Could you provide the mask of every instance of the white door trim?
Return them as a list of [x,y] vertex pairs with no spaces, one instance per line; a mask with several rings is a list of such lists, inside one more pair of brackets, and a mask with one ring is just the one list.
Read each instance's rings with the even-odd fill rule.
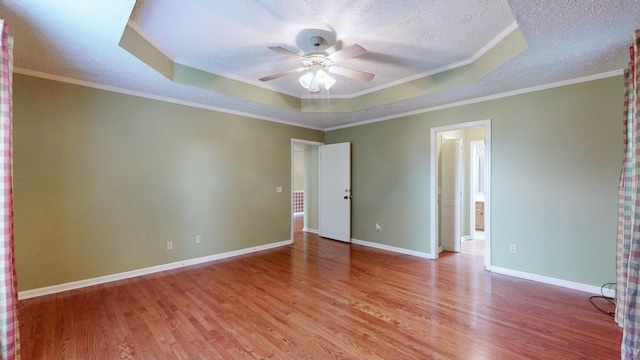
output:
[[437,157],[437,134],[443,132],[474,127],[484,127],[486,146],[485,144],[486,177],[487,183],[485,195],[485,248],[484,265],[487,270],[491,269],[491,119],[483,120],[431,128],[430,133],[430,210],[430,227],[431,231],[430,240],[430,253],[432,259],[438,259],[438,197],[437,188],[438,184]]

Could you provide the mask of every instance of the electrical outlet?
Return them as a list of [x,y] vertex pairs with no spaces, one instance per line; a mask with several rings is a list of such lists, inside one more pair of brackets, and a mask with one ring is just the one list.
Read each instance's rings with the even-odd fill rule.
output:
[[167,244],[167,250],[171,250],[173,249],[173,245],[172,241],[168,241]]
[[381,232],[381,225],[377,223],[376,224],[376,230],[377,232]]
[[197,244],[201,243],[201,236],[199,235],[197,235],[195,239],[195,240]]
[[510,244],[510,252],[513,253],[517,253],[517,245],[515,244]]

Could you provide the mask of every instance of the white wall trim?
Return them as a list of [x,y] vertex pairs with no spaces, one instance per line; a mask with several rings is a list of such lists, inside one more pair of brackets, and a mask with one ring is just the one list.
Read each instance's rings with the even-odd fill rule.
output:
[[399,113],[382,117],[366,120],[359,122],[336,126],[324,129],[325,132],[358,126],[373,123],[431,112],[472,104],[525,94],[540,91],[566,86],[592,81],[623,75],[623,69],[572,79],[511,91],[454,102],[416,110],[403,113]]
[[435,259],[432,255],[427,253],[416,251],[403,248],[391,246],[383,244],[365,241],[351,238],[351,243],[355,244],[383,250],[409,255],[415,256],[427,259]]
[[[510,269],[492,266],[489,271],[497,273],[543,283],[586,292],[601,295],[601,287],[555,278]],[[615,297],[615,290],[608,288],[603,288],[602,293],[606,296],[611,297]]]
[[283,124],[302,128],[306,128],[314,130],[325,131],[323,128],[303,124],[295,122],[286,121],[275,118],[263,116],[256,114],[214,106],[168,97],[151,94],[139,91],[131,90],[109,85],[105,85],[97,83],[44,73],[27,69],[17,68],[14,67],[14,73],[75,85],[127,95],[181,105],[208,110],[260,120]]
[[209,110],[256,119],[327,132],[330,131],[405,117],[451,108],[466,105],[544,90],[607,78],[622,75],[622,69],[552,83],[480,97],[454,102],[417,110],[366,120],[359,122],[325,128],[297,123],[240,111],[186,101],[178,99],[150,94],[107,85],[50,74],[17,67],[14,67],[14,73],[55,81],[102,90],[133,96]]
[[304,144],[305,145],[320,146],[325,145],[325,143],[316,141],[300,139],[296,138],[292,138],[291,141],[292,145],[294,143]]
[[[517,22],[514,22],[469,58],[433,69],[399,79],[383,85],[351,94],[341,95],[332,95],[331,98],[352,99],[378,91],[390,88],[394,86],[402,85],[411,81],[431,76],[440,73],[462,67],[470,64],[478,60],[483,55],[493,48],[514,31],[518,28]],[[321,98],[321,96],[310,94],[301,95],[301,98],[306,99]]]
[[[18,297],[22,300],[96,285],[122,280],[155,273],[204,263],[252,253],[294,244],[292,240],[284,241],[238,250],[202,257],[184,260],[176,262],[140,269],[104,276],[24,291],[19,292]],[[601,287],[519,271],[505,268],[492,266],[489,271],[501,274],[572,289],[600,295]],[[429,259],[433,259],[432,255],[427,253],[356,239],[350,239],[353,244]],[[615,290],[608,288],[603,288],[604,296],[615,297]],[[313,232],[313,230],[303,230]]]
[[145,268],[83,280],[71,282],[40,288],[22,291],[18,293],[19,300],[31,298],[72,290],[101,284],[165,271],[194,265],[247,254],[293,244],[293,240],[286,240],[278,242],[212,255],[184,260],[176,262]]
[[302,231],[307,232],[309,232],[315,234],[319,234],[319,230],[317,229],[303,228]]
[[[555,278],[500,267],[492,266],[489,271],[496,273],[515,277],[538,282],[586,292],[599,295],[605,294],[603,295],[610,297],[615,297],[615,291],[610,288],[603,288],[601,294],[601,287]],[[415,256],[432,260],[435,258],[430,254],[406,249],[352,238],[351,241],[353,244],[365,246],[388,251]]]

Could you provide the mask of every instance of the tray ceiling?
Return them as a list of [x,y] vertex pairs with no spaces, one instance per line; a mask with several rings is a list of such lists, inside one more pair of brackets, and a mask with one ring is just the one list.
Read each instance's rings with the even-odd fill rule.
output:
[[[3,0],[0,4],[0,17],[9,23],[11,35],[15,37],[14,62],[16,72],[265,119],[321,129],[326,129],[399,116],[412,112],[578,79],[610,76],[626,66],[632,31],[640,26],[640,4],[636,1],[575,1],[551,2],[475,0],[471,1],[349,1],[345,0],[183,1],[162,0],[76,1]],[[343,61],[339,65],[376,74],[370,83],[332,74],[337,83],[329,90],[313,95],[299,85],[297,73],[262,83],[258,78],[300,66],[295,59],[270,50],[268,46],[280,46],[302,55],[312,48],[308,38],[319,33],[330,41],[323,48],[328,54],[357,43],[369,51],[364,55]]]

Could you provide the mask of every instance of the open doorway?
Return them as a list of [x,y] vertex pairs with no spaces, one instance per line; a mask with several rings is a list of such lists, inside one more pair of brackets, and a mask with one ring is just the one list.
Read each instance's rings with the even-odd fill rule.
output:
[[303,230],[304,226],[304,182],[305,178],[304,174],[305,156],[305,149],[306,145],[298,143],[293,143],[293,149],[292,170],[293,174],[292,179],[292,220],[295,233]]
[[[490,120],[484,120],[435,128],[431,129],[431,249],[433,258],[437,259],[441,251],[467,252],[484,257],[484,265],[488,270],[491,266],[490,215]],[[459,139],[459,150],[452,156],[451,139]]]
[[469,217],[470,221],[469,226],[471,238],[475,240],[484,240],[485,220],[484,213],[486,178],[485,157],[485,141],[483,139],[470,141],[469,145],[469,202],[470,200],[469,209],[470,210]]
[[292,139],[291,146],[291,239],[295,239],[295,233],[303,231],[307,232],[318,233],[319,195],[318,187],[319,172],[318,149],[323,143],[297,139]]

